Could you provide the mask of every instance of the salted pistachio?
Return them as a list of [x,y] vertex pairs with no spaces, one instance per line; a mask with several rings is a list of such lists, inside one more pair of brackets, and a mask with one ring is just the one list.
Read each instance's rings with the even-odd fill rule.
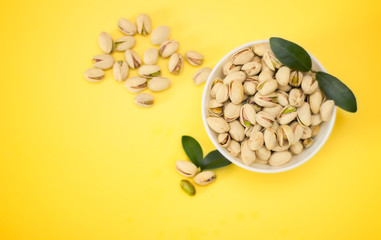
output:
[[254,151],[252,151],[249,147],[248,141],[246,140],[241,143],[241,159],[244,164],[248,166],[249,166],[254,163],[255,159],[256,161],[256,156]]
[[201,185],[206,185],[211,183],[215,181],[216,179],[216,175],[213,171],[207,170],[209,171],[203,171],[197,174],[193,179],[196,184]]
[[297,120],[302,127],[307,127],[311,125],[311,115],[309,103],[305,102],[297,109],[297,111],[298,117],[297,115]]
[[181,179],[180,185],[184,192],[185,192],[189,195],[191,196],[195,195],[196,191],[192,183],[191,183],[187,180],[183,179],[182,181]]
[[277,117],[280,124],[287,124],[294,120],[297,116],[297,108],[293,106],[289,105],[287,106],[286,106],[282,109]]
[[217,86],[218,85],[214,86],[217,87],[216,92],[216,100],[221,103],[222,103],[228,100],[229,98],[229,89],[227,85],[225,84],[220,84]]
[[231,73],[235,72],[240,71],[241,67],[241,66],[234,65],[232,61],[233,60],[229,60],[223,65],[222,70],[223,74],[226,76]]
[[[203,67],[205,68],[200,68],[193,76],[193,80],[194,84],[199,85],[203,84],[208,78],[210,73],[213,70],[207,67]],[[221,85],[223,85],[222,82],[221,78],[220,80]]]
[[275,75],[275,77],[277,81],[280,86],[284,86],[288,85],[290,79],[290,75],[291,69],[286,66],[282,66],[277,72]]
[[143,77],[148,78],[156,77],[161,75],[161,73],[160,66],[156,65],[142,65],[138,70],[138,74]]
[[253,51],[249,48],[245,48],[234,54],[233,55],[231,58],[233,64],[238,65],[242,65],[246,63],[251,61],[254,57],[254,55]]
[[262,132],[253,132],[249,138],[248,143],[249,148],[254,151],[255,151],[261,148],[264,144],[264,136]]
[[293,87],[299,87],[301,84],[303,80],[303,73],[299,71],[292,71],[290,74],[289,86],[290,84]]
[[258,92],[262,95],[267,95],[274,92],[277,89],[278,85],[277,81],[273,79],[269,79],[259,83],[257,87]]
[[238,157],[241,151],[241,147],[239,143],[237,141],[231,140],[231,141],[228,147],[227,146],[227,151],[234,157]]
[[314,126],[309,127],[311,128],[311,137],[316,137],[318,135],[320,128],[320,126],[318,125]]
[[262,146],[262,147],[255,151],[256,157],[257,155],[257,160],[266,161],[266,164],[269,159],[271,155],[271,151],[269,150],[264,146]]
[[285,92],[289,92],[292,88],[291,86],[287,84],[288,85],[282,86],[278,85],[278,90],[281,91]]
[[262,57],[263,57],[266,52],[271,50],[270,45],[267,41],[266,43],[261,43],[254,45],[251,47],[254,53],[259,56]]
[[208,108],[209,112],[217,116],[222,116],[223,114],[223,104],[218,102],[214,99],[211,99],[208,103]]
[[191,65],[195,66],[199,66],[203,63],[204,57],[201,53],[194,51],[187,51],[185,54],[185,58]]
[[146,89],[147,87],[147,79],[142,77],[132,77],[128,79],[127,80],[125,84],[126,89],[132,93],[137,93]]
[[233,139],[238,142],[242,141],[245,137],[244,129],[242,125],[236,120],[235,121],[229,122],[229,133],[232,139]]
[[229,95],[231,102],[235,103],[236,104],[240,104],[243,100],[244,95],[243,91],[243,87],[241,81],[237,80],[233,80],[229,85]]
[[145,64],[152,65],[156,64],[158,59],[158,50],[155,48],[151,48],[147,50],[144,53],[143,57],[143,61]]
[[116,62],[115,63],[113,67],[113,75],[115,79],[116,80],[121,82],[126,80],[128,76],[129,72],[129,69],[127,63],[124,61],[121,60]]
[[310,147],[313,143],[315,141],[311,138],[306,138],[308,139],[304,139],[303,142],[303,146],[306,148]]
[[302,141],[298,141],[296,142],[292,145],[291,145],[289,149],[290,149],[291,153],[295,154],[296,155],[300,154],[303,150],[304,148],[302,143],[300,142]]
[[280,61],[276,58],[272,51],[268,51],[264,53],[263,58],[264,61],[269,68],[273,71],[280,68],[282,65]]
[[159,50],[159,55],[164,58],[168,58],[169,57],[178,50],[179,46],[179,43],[175,40],[168,40],[164,42],[163,42],[160,47]]
[[225,84],[229,84],[233,81],[235,80],[239,80],[242,84],[244,82],[246,78],[246,74],[244,72],[240,71],[236,72],[234,72],[229,74],[224,78],[223,83]]
[[240,110],[240,122],[243,126],[248,127],[256,124],[256,112],[254,108],[251,104],[243,104]]
[[292,128],[288,125],[282,125],[278,128],[277,133],[278,142],[279,146],[290,146],[294,141],[294,136]]
[[161,44],[167,40],[169,40],[168,39],[170,35],[170,30],[168,26],[162,25],[164,26],[160,26],[154,29],[151,34],[150,37],[152,44],[156,45],[160,45]]
[[145,93],[140,93],[135,96],[135,102],[137,106],[147,108],[152,106],[154,102],[154,98],[151,94]]
[[277,144],[277,140],[276,131],[270,128],[266,128],[264,132],[264,143],[266,147],[268,150],[272,150]]
[[254,95],[256,93],[257,89],[258,81],[256,80],[250,80],[246,79],[243,84],[243,89],[245,94],[248,95]]
[[297,88],[293,88],[289,93],[289,103],[290,105],[295,107],[299,107],[303,104],[305,99],[305,95],[302,91],[301,89]]
[[168,89],[171,85],[171,83],[170,79],[163,77],[153,77],[148,83],[148,88],[152,91],[156,92],[161,91]]
[[235,104],[231,102],[230,102],[226,104],[223,111],[224,117],[227,122],[230,122],[235,120],[239,118],[240,114],[241,106],[241,104]]
[[320,116],[322,121],[328,121],[330,119],[335,105],[333,100],[327,100],[321,105],[320,110]]
[[229,146],[230,142],[231,142],[231,138],[229,134],[227,133],[221,133],[220,135],[219,133],[217,139],[219,144],[223,147],[225,147]]
[[309,75],[305,75],[303,78],[303,80],[301,86],[302,89],[305,94],[311,94],[317,90],[318,88],[318,82],[313,78]]
[[93,66],[100,69],[104,69],[104,70],[108,69],[112,67],[114,63],[114,59],[111,55],[107,54],[100,54],[93,57]]
[[262,65],[260,62],[251,61],[251,62],[246,63],[241,67],[241,71],[242,71],[248,76],[252,76],[256,75],[261,71]]
[[198,169],[196,165],[191,162],[182,160],[178,160],[180,161],[177,161],[175,167],[178,172],[182,175],[186,177],[193,177],[198,173]]
[[300,140],[303,135],[304,131],[304,128],[296,121],[290,124],[290,126],[293,131],[294,136],[294,140],[292,144],[294,144],[298,141]]
[[301,139],[306,139],[312,137],[312,131],[310,127],[306,127],[304,128],[303,129],[303,135],[302,133]]
[[262,111],[261,111],[256,114],[256,121],[257,123],[265,128],[267,128],[271,127],[274,123],[275,120],[273,116],[269,113]]
[[114,50],[114,42],[110,34],[109,34],[105,32],[101,32],[98,37],[98,40],[99,46],[104,53],[112,53]]
[[268,162],[272,166],[279,166],[283,165],[287,163],[291,160],[292,156],[292,154],[288,151],[283,151],[279,152],[276,152],[272,154]]
[[278,95],[274,93],[273,94],[265,95],[261,95],[260,93],[256,93],[253,98],[254,102],[260,106],[265,107],[273,107],[277,105],[278,103],[278,99],[277,101]]
[[277,91],[278,97],[278,101],[280,105],[285,106],[289,105],[289,100],[288,102],[289,97],[288,93],[287,93],[283,91]]
[[278,116],[282,109],[282,106],[281,105],[277,105],[273,107],[264,107],[262,110],[262,111],[270,113],[275,119]]
[[136,52],[133,50],[129,49],[125,51],[125,58],[127,63],[131,69],[134,69],[139,68],[142,63],[141,59],[140,58]]
[[139,15],[138,15],[136,20],[136,24],[138,33],[143,35],[147,35],[151,33],[151,21],[148,15],[147,15],[143,13]]
[[173,54],[172,54],[169,60],[168,65],[169,72],[173,73],[174,74],[180,74],[182,71],[184,63],[184,59],[182,55],[179,53],[175,53]]
[[85,78],[89,81],[92,82],[99,82],[99,81],[103,80],[104,76],[105,76],[105,72],[103,70],[95,68],[89,68],[91,69],[87,69],[84,73]]
[[118,29],[123,33],[126,35],[135,35],[137,31],[136,25],[131,22],[128,20],[124,18],[120,18],[118,22]]
[[316,91],[310,95],[309,94],[308,100],[309,106],[310,104],[311,112],[314,114],[319,114],[321,105],[323,100],[323,97],[320,91],[321,90],[318,90]]
[[320,117],[320,114],[315,114],[311,116],[311,126],[315,126],[319,125],[322,121]]
[[230,128],[228,123],[222,118],[218,117],[208,117],[207,120],[207,122],[210,128],[214,131],[218,133],[223,133],[228,132]]
[[210,96],[213,98],[217,97],[216,96],[216,91],[218,87],[218,85],[223,84],[223,82],[220,78],[216,78],[213,82],[210,88]]
[[136,43],[136,41],[134,37],[130,36],[125,36],[121,38],[120,38],[115,41],[115,49],[118,51],[125,51],[134,47]]

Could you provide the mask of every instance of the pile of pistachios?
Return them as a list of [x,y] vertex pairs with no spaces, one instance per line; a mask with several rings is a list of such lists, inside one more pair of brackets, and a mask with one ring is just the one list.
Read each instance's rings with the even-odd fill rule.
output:
[[334,101],[326,99],[319,87],[314,71],[304,72],[294,71],[284,65],[276,58],[271,50],[269,43],[262,43],[242,50],[232,55],[231,59],[225,63],[222,70],[224,77],[215,79],[210,88],[211,99],[208,104],[210,115],[207,119],[208,126],[218,134],[218,141],[221,146],[226,147],[231,156],[239,158],[246,165],[251,166],[255,164],[268,164],[272,166],[280,166],[289,162],[292,158],[292,154],[298,155],[306,148],[310,147],[314,142],[313,138],[319,133],[319,124],[330,119],[334,108]]
[[[153,92],[158,92],[168,89],[171,85],[171,80],[161,76],[161,71],[160,66],[156,65],[159,56],[163,58],[169,58],[168,65],[169,72],[177,75],[182,72],[184,64],[184,58],[182,54],[178,53],[179,45],[178,41],[170,39],[170,30],[168,26],[160,26],[156,28],[151,32],[151,20],[149,16],[145,14],[141,14],[137,17],[136,24],[122,17],[118,22],[118,28],[125,36],[114,41],[110,34],[105,32],[100,33],[98,37],[99,48],[105,53],[93,56],[93,68],[87,69],[84,73],[85,78],[91,82],[99,82],[105,78],[105,70],[112,68],[114,77],[116,81],[125,82],[126,89],[132,93],[138,93],[135,97],[135,103],[141,107],[149,107],[153,105],[154,101],[154,97],[149,93],[139,93],[148,88]],[[132,49],[137,42],[133,36],[137,33],[144,35],[149,35],[153,45],[160,45],[159,49],[155,48],[151,48],[145,51],[143,57],[143,62],[136,52]],[[185,58],[191,65],[196,66],[202,65],[204,59],[203,55],[195,51],[186,51]],[[197,71],[193,78],[195,84],[199,85],[205,82],[211,70],[210,68],[204,67]],[[114,57],[111,55],[114,51],[125,52],[125,59],[115,61]],[[138,69],[139,76],[135,76],[128,78],[129,74],[129,69]]]

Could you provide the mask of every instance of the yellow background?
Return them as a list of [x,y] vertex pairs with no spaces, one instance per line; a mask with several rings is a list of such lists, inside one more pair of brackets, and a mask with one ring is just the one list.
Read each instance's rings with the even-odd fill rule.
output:
[[[0,134],[0,239],[8,240],[13,239],[198,239],[380,239],[381,198],[380,115],[379,103],[380,79],[380,1],[254,1],[122,1],[23,1],[3,1],[0,15],[1,39]],[[203,66],[213,67],[227,52],[240,45],[255,40],[278,36],[291,40],[301,45],[319,59],[329,72],[345,82],[354,92],[358,101],[358,113],[352,114],[339,110],[336,123],[331,136],[319,153],[307,163],[291,171],[277,174],[263,174],[250,172],[233,165],[216,171],[218,181],[206,187],[197,187],[197,196],[189,197],[178,186],[182,178],[174,169],[175,160],[186,159],[180,140],[182,135],[191,135],[201,143],[205,153],[214,149],[202,125],[200,105],[203,86],[193,86],[192,77],[197,69],[187,63],[181,76],[169,75],[166,64],[168,60],[159,59],[164,75],[172,79],[173,85],[168,91],[154,94],[156,102],[152,109],[138,109],[133,102],[134,94],[127,92],[122,84],[113,80],[111,70],[107,71],[105,80],[97,84],[87,82],[83,76],[83,71],[91,66],[91,56],[101,53],[97,43],[97,35],[102,31],[110,32],[114,38],[123,36],[115,26],[121,16],[133,21],[141,11],[150,14],[154,27],[165,24],[171,27],[172,37],[180,42],[180,52],[197,49],[207,57]],[[135,49],[140,55],[151,46],[148,37],[136,36],[137,42]],[[122,58],[123,54],[117,53],[116,58]],[[136,75],[137,71],[131,71],[130,76]]]

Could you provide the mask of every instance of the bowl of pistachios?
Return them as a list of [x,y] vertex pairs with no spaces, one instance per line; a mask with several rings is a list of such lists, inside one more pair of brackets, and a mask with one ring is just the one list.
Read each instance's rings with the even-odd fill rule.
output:
[[221,154],[231,162],[247,170],[264,173],[274,173],[290,170],[305,163],[319,151],[327,140],[332,130],[335,121],[336,111],[335,102],[327,98],[321,89],[316,78],[317,73],[326,71],[314,56],[306,52],[307,58],[310,58],[311,66],[297,65],[293,68],[284,64],[279,60],[282,56],[277,51],[278,59],[274,53],[273,47],[268,40],[260,40],[245,44],[228,53],[219,61],[211,72],[205,85],[202,98],[202,117],[206,131],[212,142]]

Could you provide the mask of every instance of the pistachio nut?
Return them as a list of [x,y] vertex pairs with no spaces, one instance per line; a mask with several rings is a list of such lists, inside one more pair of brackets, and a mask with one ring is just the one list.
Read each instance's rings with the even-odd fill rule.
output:
[[257,125],[253,125],[249,127],[246,127],[245,130],[245,135],[246,137],[250,137],[254,132],[258,132],[262,130],[262,125],[261,127],[258,123]]
[[277,72],[275,75],[275,77],[277,81],[280,86],[284,86],[288,85],[290,79],[290,75],[291,69],[286,66],[282,66]]
[[264,146],[262,146],[262,147],[255,151],[257,157],[257,161],[258,160],[266,161],[267,162],[271,155],[271,151],[269,150]]
[[279,146],[283,147],[284,146],[290,146],[294,141],[294,136],[292,128],[288,125],[282,125],[278,128],[277,132],[278,142]]
[[276,152],[272,154],[268,162],[272,166],[279,166],[283,165],[287,163],[291,160],[292,156],[292,154],[288,151],[283,151],[279,152]]
[[108,69],[112,67],[114,63],[114,59],[111,55],[107,54],[100,54],[93,57],[93,66],[97,68],[104,69]]
[[262,132],[253,132],[249,138],[248,143],[249,148],[254,151],[255,151],[261,148],[264,144],[264,136]]
[[262,43],[254,45],[252,47],[253,52],[257,55],[261,57],[263,57],[266,52],[271,50],[270,45],[267,41],[266,43]]
[[223,65],[222,69],[223,73],[225,76],[231,73],[235,72],[240,71],[241,67],[239,66],[234,65],[232,61],[233,60],[229,60]]
[[141,59],[140,58],[136,52],[133,50],[129,49],[125,51],[125,57],[126,61],[130,68],[134,69],[139,68],[142,63]]
[[303,75],[302,72],[298,71],[292,71],[290,74],[289,86],[290,84],[293,87],[299,87],[301,84],[303,79]]
[[244,82],[246,78],[246,74],[245,73],[241,71],[236,71],[238,72],[234,72],[229,74],[224,78],[223,83],[225,84],[229,84],[233,81],[235,80],[239,80],[242,84]]
[[115,63],[113,67],[113,75],[115,79],[116,80],[122,82],[120,81],[125,81],[127,78],[129,73],[129,69],[127,63],[124,61],[121,60],[116,62]]
[[282,109],[277,117],[280,124],[287,124],[294,120],[297,116],[297,108],[293,106],[289,105]]
[[142,65],[138,70],[138,74],[143,77],[148,78],[156,77],[161,75],[161,73],[160,66],[156,65]]
[[255,152],[250,149],[249,146],[248,141],[246,140],[241,143],[241,159],[244,164],[248,166],[252,165],[256,159],[256,157]]
[[217,140],[218,138],[218,142],[222,147],[226,147],[229,146],[230,142],[231,142],[231,138],[229,134],[227,133],[220,133],[222,134],[218,134]]
[[115,49],[118,51],[125,51],[134,47],[136,43],[136,41],[134,37],[130,36],[125,36],[121,38],[120,38],[115,41]]
[[89,68],[91,69],[87,69],[84,73],[85,78],[89,81],[92,82],[97,82],[102,81],[105,75],[104,71],[100,69],[94,68]]
[[277,131],[279,127],[279,125],[277,121],[274,121],[274,123],[272,127],[270,128],[273,129],[275,131]]
[[275,120],[273,116],[269,113],[262,111],[261,111],[256,114],[256,121],[257,123],[265,128],[269,128],[273,125]]
[[231,102],[230,102],[226,104],[223,111],[225,120],[228,122],[234,121],[240,117],[241,104],[235,104]]
[[216,94],[218,86],[218,85],[222,85],[223,83],[223,82],[220,78],[216,78],[213,82],[210,89],[210,95],[212,98],[216,98]]
[[101,49],[104,53],[112,53],[114,50],[114,42],[110,34],[109,34],[105,32],[101,32],[98,37],[98,42]]
[[267,95],[274,92],[277,89],[278,85],[277,81],[273,79],[269,79],[259,83],[257,87],[258,92],[262,95]]
[[258,56],[254,56],[253,60],[251,60],[259,63],[262,63],[262,57]]
[[293,88],[289,93],[289,104],[292,106],[296,107],[300,107],[303,103],[305,99],[305,95],[302,91],[302,90],[298,88]]
[[182,175],[186,177],[193,177],[198,173],[198,169],[196,165],[191,162],[182,160],[178,160],[180,161],[177,161],[175,167],[178,172]]
[[253,98],[254,102],[260,106],[265,107],[273,107],[277,105],[278,103],[278,99],[277,101],[278,95],[274,93],[273,94],[265,95],[266,96],[259,94],[261,93],[256,93]]
[[280,113],[282,109],[282,106],[281,105],[277,105],[273,107],[266,107],[261,110],[268,113],[270,113],[274,118],[278,117],[278,116]]
[[252,126],[252,125],[256,124],[256,112],[254,108],[251,104],[245,104],[241,107],[240,112],[240,122],[243,126],[248,127]]
[[242,141],[245,137],[244,129],[242,125],[236,120],[235,121],[229,122],[229,133],[232,139],[233,139],[238,142]]
[[124,18],[120,18],[118,22],[118,29],[123,33],[126,35],[135,35],[137,31],[136,25],[131,22],[128,20]]
[[209,112],[217,116],[222,116],[223,114],[223,109],[222,111],[223,104],[218,102],[214,99],[211,99],[208,104],[208,108]]
[[149,49],[144,52],[143,61],[145,64],[152,65],[156,64],[158,59],[158,50],[155,48],[151,48]]
[[218,85],[214,86],[217,87],[216,92],[216,100],[221,103],[222,103],[228,100],[229,96],[229,89],[227,85],[225,84],[220,84],[217,86]]
[[160,47],[159,50],[159,55],[164,58],[168,58],[169,57],[178,50],[179,46],[179,43],[175,40],[168,40],[164,42],[163,42]]
[[306,139],[312,137],[312,132],[311,128],[307,127],[303,128],[303,135],[302,133],[301,139]]
[[169,40],[168,39],[170,35],[170,30],[168,26],[163,26],[165,25],[161,26],[160,26],[154,29],[151,34],[150,37],[152,44],[156,45],[160,45],[161,44],[167,40]]
[[194,51],[187,51],[185,54],[185,58],[191,65],[195,66],[199,66],[203,63],[204,57],[201,53]]
[[257,87],[258,83],[258,81],[256,80],[248,80],[246,79],[243,84],[243,89],[245,94],[248,95],[254,95],[256,92]]
[[196,191],[193,185],[194,184],[192,184],[187,180],[183,179],[182,181],[181,179],[180,185],[184,192],[185,191],[188,195],[192,196],[195,195]]
[[239,143],[237,141],[231,140],[231,141],[228,147],[227,146],[227,151],[234,157],[238,157],[241,151],[241,147]]
[[274,148],[277,144],[277,138],[275,130],[274,130],[270,128],[266,128],[264,132],[264,143],[267,149],[270,150],[274,149]]
[[309,75],[307,75],[303,77],[303,80],[301,86],[302,89],[305,94],[311,94],[317,90],[318,88],[318,82],[313,78]]
[[269,68],[273,71],[280,68],[282,65],[280,61],[276,58],[272,51],[268,51],[264,53],[263,58],[264,61]]
[[310,127],[311,129],[311,137],[316,137],[318,135],[320,128],[320,127],[321,126],[318,125]]
[[147,80],[146,78],[138,77],[134,77],[127,79],[127,80],[125,84],[126,89],[132,93],[137,93],[142,91],[146,89],[147,87]]
[[253,105],[254,108],[256,112],[258,112],[262,110],[262,107],[257,104],[254,100],[254,97],[256,96],[253,96],[251,97],[246,100],[246,103]]
[[244,96],[242,82],[238,80],[233,80],[229,85],[229,95],[231,102],[235,103],[236,104],[240,104],[243,100]]
[[277,152],[282,152],[288,150],[290,146],[288,145],[280,146],[277,142],[277,144],[272,150],[272,151]]
[[303,142],[303,146],[306,148],[310,147],[313,143],[315,141],[311,138],[306,138],[308,139],[304,139]]
[[[193,78],[193,82],[194,80],[195,85],[200,85],[205,82],[208,78],[210,74],[211,70],[210,68],[206,67],[200,69],[194,74]],[[222,82],[222,80],[220,80],[220,84],[223,85]]]
[[152,91],[156,92],[161,91],[168,89],[171,85],[171,83],[170,79],[163,77],[153,77],[148,83],[148,88]]
[[297,142],[290,146],[290,149],[291,153],[295,154],[296,155],[300,154],[303,150],[304,149],[303,144],[299,141],[297,141]]
[[298,141],[300,140],[303,135],[304,129],[299,123],[295,121],[296,122],[293,122],[290,126],[293,131],[294,137],[294,139],[293,144],[294,144]]
[[168,65],[169,72],[174,73],[172,74],[177,74],[177,75],[181,73],[183,68],[184,63],[184,59],[182,55],[179,53],[175,53],[173,54],[172,54],[169,60]]
[[292,88],[291,86],[287,84],[286,86],[282,86],[278,85],[278,90],[281,91],[285,92],[289,92]]
[[287,93],[283,91],[279,91],[277,92],[278,96],[278,101],[280,105],[285,106],[289,105],[288,98],[289,100],[289,96],[288,93]]
[[199,185],[206,185],[211,183],[215,181],[216,179],[216,174],[212,171],[208,171],[210,170],[201,172],[194,177],[194,182]]
[[318,126],[322,121],[320,117],[320,114],[314,114],[316,115],[312,115],[311,118],[311,126]]
[[318,90],[316,91],[310,95],[309,94],[308,100],[309,106],[310,104],[311,112],[314,114],[319,114],[320,109],[323,99],[323,97],[320,91],[321,90]]
[[242,65],[250,61],[254,58],[254,54],[252,50],[249,48],[245,48],[236,53],[231,57],[231,59],[234,65]]
[[135,102],[137,106],[147,108],[152,106],[154,102],[154,98],[151,94],[145,93],[140,93],[135,96]]
[[223,133],[228,132],[230,128],[228,123],[222,118],[218,117],[208,117],[207,120],[207,122],[210,128],[216,132],[219,133]]
[[311,115],[309,103],[305,102],[297,109],[297,120],[302,127],[307,127],[311,125]]
[[242,71],[248,76],[253,76],[258,74],[261,70],[262,66],[260,62],[251,61],[251,62],[246,63],[241,67],[241,71]]
[[335,105],[333,100],[327,100],[321,105],[320,110],[320,116],[322,121],[328,121],[330,119]]
[[259,164],[266,165],[268,164],[268,161],[261,160],[257,158],[254,162],[255,164]]
[[143,35],[147,35],[151,33],[151,21],[148,15],[147,15],[143,13],[139,15],[138,15],[136,20],[136,24],[138,33]]

